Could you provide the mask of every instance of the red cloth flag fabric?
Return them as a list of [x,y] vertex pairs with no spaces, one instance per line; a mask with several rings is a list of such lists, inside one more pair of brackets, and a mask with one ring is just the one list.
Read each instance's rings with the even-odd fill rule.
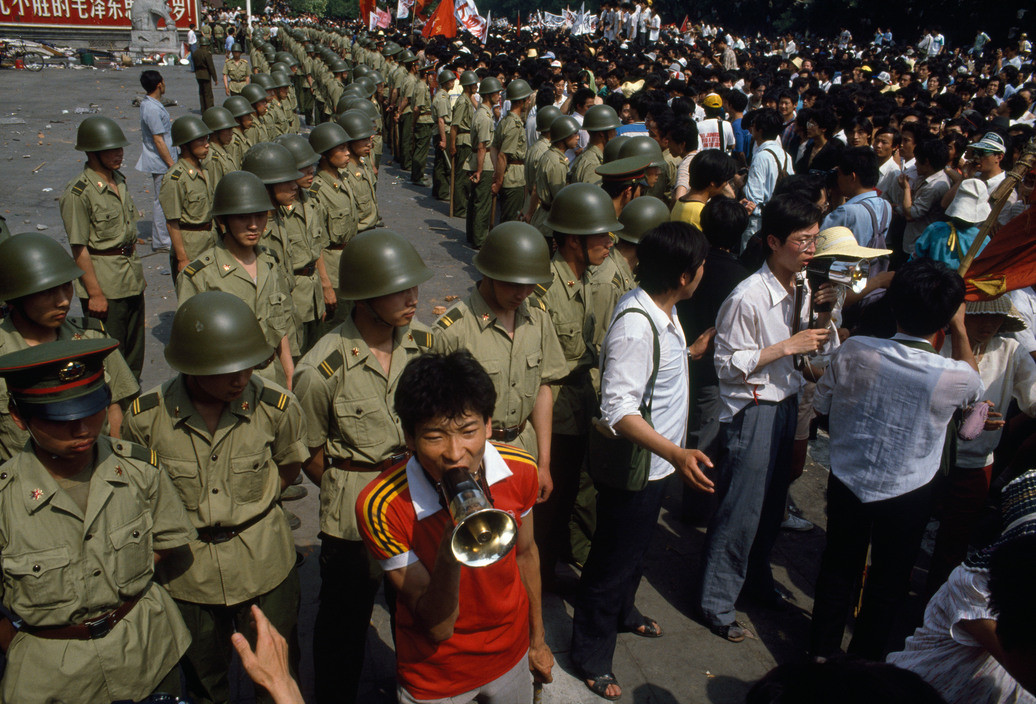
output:
[[685,16],[679,30],[681,34],[687,33],[689,26],[689,18],[686,14]]
[[365,27],[370,27],[370,17],[375,8],[375,0],[359,0],[359,16]]
[[1029,207],[998,230],[964,275],[966,286],[966,301],[978,301],[992,299],[1008,291],[1020,289],[1036,284],[1036,210],[1031,199]]
[[457,27],[456,18],[454,12],[454,0],[441,0],[436,10],[431,17],[422,30],[422,35],[427,39],[432,37],[441,35],[447,38],[454,38],[457,33]]

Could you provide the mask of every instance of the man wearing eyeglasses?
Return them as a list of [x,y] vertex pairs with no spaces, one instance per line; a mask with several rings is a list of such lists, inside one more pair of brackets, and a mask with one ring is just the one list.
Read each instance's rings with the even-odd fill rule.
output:
[[833,352],[839,342],[828,312],[811,319],[810,295],[816,304],[835,301],[834,289],[827,285],[813,294],[799,273],[814,256],[821,211],[803,196],[787,194],[772,198],[763,211],[760,232],[770,252],[765,264],[733,290],[722,306],[716,323],[715,362],[722,408],[716,488],[719,503],[710,522],[704,548],[699,607],[712,632],[734,643],[745,639],[746,628],[736,620],[735,603],[742,591],[762,605],[779,609],[784,607],[784,597],[777,590],[768,560],[784,514],[790,477],[790,461],[798,410],[797,394],[804,381],[797,362],[804,355]]

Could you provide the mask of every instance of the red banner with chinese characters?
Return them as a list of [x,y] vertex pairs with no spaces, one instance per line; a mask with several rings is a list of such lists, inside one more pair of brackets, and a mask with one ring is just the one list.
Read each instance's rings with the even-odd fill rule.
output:
[[[134,0],[0,0],[0,26],[63,27],[82,29],[131,29],[131,8]],[[198,24],[198,12],[196,0],[167,0],[166,6],[178,29],[187,30],[190,24]],[[155,16],[159,29],[165,29],[165,21],[159,16]]]

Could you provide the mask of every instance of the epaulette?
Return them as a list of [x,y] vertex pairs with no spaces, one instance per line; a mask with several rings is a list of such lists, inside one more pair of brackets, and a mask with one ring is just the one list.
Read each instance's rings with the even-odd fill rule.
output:
[[622,289],[624,285],[623,279],[620,273],[616,272],[613,277],[611,281],[612,285],[619,289]]
[[412,340],[420,347],[430,349],[432,345],[433,338],[432,334],[426,331],[418,330],[411,330],[409,334]]
[[336,350],[321,362],[318,366],[319,371],[325,379],[329,379],[337,370],[341,368],[344,362],[344,358],[340,351]]
[[121,456],[127,457],[147,463],[158,468],[159,459],[155,451],[132,442],[124,440],[117,440],[113,442],[114,451]]
[[280,260],[279,256],[276,251],[265,245],[258,245],[258,251],[266,254],[272,258],[275,262],[279,264]]
[[534,288],[534,294],[539,297],[545,296],[548,290],[553,283],[553,278],[551,281],[545,284],[537,284]]
[[545,312],[549,311],[545,303],[540,296],[532,296],[527,299],[532,307],[537,308]]
[[192,277],[211,262],[211,257],[201,257],[186,266],[181,273],[189,277]]
[[179,181],[182,175],[182,171],[180,170],[175,170],[170,176],[170,180],[173,181]]
[[436,322],[442,329],[446,329],[463,317],[463,312],[459,307],[455,307],[445,314]]
[[72,187],[71,192],[75,195],[82,195],[86,188],[88,183],[85,179],[81,179]]
[[0,473],[0,490],[7,486],[13,479],[14,473],[10,471],[4,471]]
[[289,398],[288,394],[282,392],[269,387],[265,387],[261,395],[261,401],[282,411],[287,408]]
[[158,392],[153,392],[139,397],[132,402],[129,410],[131,415],[136,415],[142,412],[158,406],[160,402],[160,398]]
[[74,317],[65,319],[74,326],[84,330],[91,330],[103,333],[107,332],[106,331],[103,323],[100,319],[84,316],[80,317]]
[[308,190],[312,194],[316,194],[320,187],[320,182],[315,180],[314,181]]

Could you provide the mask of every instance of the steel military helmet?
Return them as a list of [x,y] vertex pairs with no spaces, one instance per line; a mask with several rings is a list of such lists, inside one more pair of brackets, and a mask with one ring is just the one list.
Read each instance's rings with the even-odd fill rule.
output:
[[196,115],[191,114],[182,116],[173,121],[170,133],[172,142],[172,146],[178,147],[200,138],[209,136],[213,132],[201,118]]
[[242,88],[240,94],[243,97],[252,105],[256,105],[260,102],[267,100],[267,97],[265,88],[255,83],[249,83]]
[[620,239],[636,244],[640,241],[647,232],[662,224],[670,221],[670,211],[664,202],[657,198],[650,196],[642,196],[633,199],[625,205],[619,216],[619,220],[623,225],[623,229],[616,233]]
[[585,113],[582,126],[583,129],[589,132],[596,132],[617,129],[621,125],[621,121],[617,113],[614,108],[608,105],[601,104],[590,107]]
[[513,102],[523,100],[533,94],[531,86],[524,79],[514,79],[507,84],[505,95],[507,99]]
[[620,231],[624,225],[615,218],[613,200],[600,186],[587,183],[573,183],[562,188],[557,194],[552,203],[546,226],[556,233],[579,235],[593,235]]
[[503,91],[503,87],[499,79],[494,76],[489,76],[481,80],[478,89],[478,93],[483,96],[490,95]]
[[474,256],[473,263],[479,272],[489,278],[510,283],[530,285],[548,283],[553,279],[550,267],[550,250],[546,240],[538,229],[526,223],[515,221],[509,221],[496,226],[489,233],[479,252]]
[[246,303],[235,295],[220,291],[206,291],[193,296],[179,306],[173,318],[170,339],[164,350],[165,359],[174,370],[191,376],[207,376],[240,372],[264,364],[274,355],[274,350],[267,342],[254,313]]
[[292,80],[289,74],[283,71],[276,71],[271,74],[271,82],[273,88],[283,88],[292,86]]
[[349,68],[345,61],[336,57],[329,62],[329,70],[333,73],[344,73],[349,71]]
[[428,269],[411,243],[395,232],[385,229],[374,229],[357,234],[343,250],[339,266],[339,281],[340,297],[346,300],[362,300],[400,292],[424,283],[433,276],[432,271]]
[[404,49],[400,54],[397,60],[402,63],[410,63],[417,60],[416,56],[413,52],[408,49]]
[[234,95],[227,98],[223,103],[223,107],[229,111],[231,115],[235,118],[243,117],[255,113],[252,105],[246,98],[241,95]]
[[650,166],[655,167],[664,167],[666,164],[660,147],[654,139],[646,135],[636,135],[631,137],[620,146],[619,151],[618,158],[626,158],[636,156],[646,156],[651,158]]
[[242,158],[241,170],[251,172],[260,178],[264,184],[269,185],[283,183],[302,178],[303,174],[297,169],[295,158],[289,150],[282,145],[271,142],[261,142],[250,148]]
[[394,57],[403,51],[402,47],[393,41],[388,41],[385,45],[381,52],[384,57]]
[[278,144],[284,147],[291,153],[295,160],[296,168],[300,170],[318,163],[320,157],[312,147],[307,139],[298,134],[284,134],[274,138],[274,143]]
[[349,136],[343,128],[336,122],[326,122],[318,125],[311,131],[309,138],[309,142],[314,151],[319,154],[323,154],[338,146],[345,144],[349,141]]
[[345,101],[340,101],[342,108],[339,112],[343,113],[349,110],[358,110],[364,113],[372,120],[372,124],[380,117],[380,113],[377,107],[367,99],[353,97]]
[[553,143],[562,141],[575,134],[579,131],[580,127],[578,121],[573,117],[569,115],[560,115],[551,122],[549,140]]
[[113,119],[103,116],[91,116],[82,121],[77,129],[76,150],[86,152],[95,152],[127,147],[129,143],[121,129]]
[[77,266],[69,253],[53,238],[37,233],[14,234],[0,243],[0,300],[10,301],[72,282],[85,273]]
[[476,85],[480,82],[476,72],[469,70],[464,70],[459,78],[459,82],[462,87]]
[[375,86],[385,84],[385,79],[381,71],[375,69],[371,71],[368,77],[375,82]]
[[368,74],[355,80],[353,84],[362,90],[366,98],[371,98],[377,92],[377,86],[372,77]]
[[271,75],[267,73],[256,73],[251,76],[251,84],[257,85],[265,90],[271,90],[273,87],[273,79]]
[[549,105],[537,109],[536,118],[536,132],[544,132],[549,130],[552,123],[556,118],[562,115],[561,110],[554,105]]
[[372,121],[366,114],[359,110],[348,110],[336,118],[336,122],[344,129],[348,136],[348,142],[358,141],[369,138],[374,135],[374,129]]
[[240,43],[234,42],[231,47],[231,53],[243,53],[243,49]]
[[[231,129],[237,127],[237,123],[233,114],[226,107],[214,106],[206,110],[202,115],[202,119],[208,128],[214,132],[225,129]],[[251,111],[249,106],[249,113]]]
[[259,177],[249,171],[234,171],[224,175],[214,189],[212,216],[243,215],[266,212],[272,209],[270,197],[265,185]]
[[353,71],[353,75],[354,79],[362,77],[367,76],[371,73],[372,69],[368,66],[364,65],[357,65]]
[[452,81],[455,81],[457,78],[456,74],[452,71],[448,70],[443,70],[438,73],[437,79],[437,83],[442,86]]
[[275,72],[279,71],[287,74],[290,70],[287,64],[283,62],[277,61],[270,66],[270,73],[271,75]]
[[623,145],[632,138],[628,135],[618,135],[607,142],[603,152],[605,164],[620,158],[620,151]]
[[294,59],[293,55],[286,51],[280,51],[275,53],[275,61],[279,62],[288,63]]

